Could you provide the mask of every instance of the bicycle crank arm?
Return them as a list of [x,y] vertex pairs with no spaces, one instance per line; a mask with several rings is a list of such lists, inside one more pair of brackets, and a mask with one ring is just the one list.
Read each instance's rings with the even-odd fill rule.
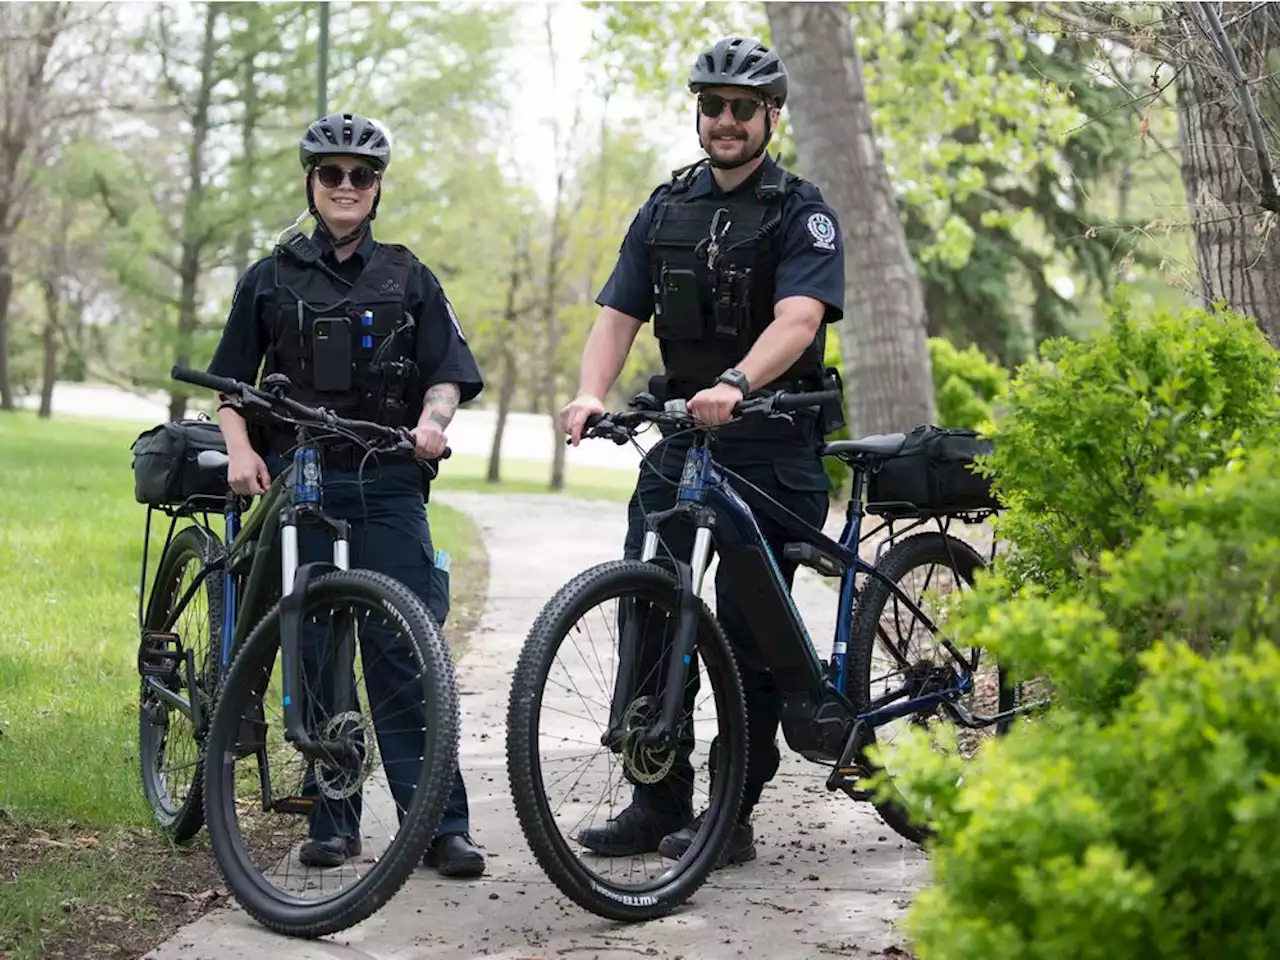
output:
[[830,791],[838,789],[844,791],[851,799],[860,802],[873,800],[873,792],[854,788],[852,783],[866,774],[863,768],[855,762],[854,757],[861,750],[864,725],[863,719],[856,719],[852,725],[839,760],[833,768],[825,783],[826,788]]
[[172,692],[154,677],[148,676],[143,678],[143,683],[160,701],[192,720],[192,707],[190,702],[179,694]]

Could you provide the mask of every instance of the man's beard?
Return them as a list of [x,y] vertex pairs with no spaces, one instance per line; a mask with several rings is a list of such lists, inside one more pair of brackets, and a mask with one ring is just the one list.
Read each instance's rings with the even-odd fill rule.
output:
[[754,158],[754,152],[749,137],[744,137],[736,141],[737,149],[728,156],[718,155],[712,151],[712,137],[701,142],[701,146],[707,154],[712,166],[722,169],[733,169],[749,162]]

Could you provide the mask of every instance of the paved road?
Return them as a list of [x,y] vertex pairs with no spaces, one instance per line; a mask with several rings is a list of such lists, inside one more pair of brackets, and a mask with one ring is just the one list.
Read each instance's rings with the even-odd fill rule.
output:
[[[265,955],[282,960],[333,958],[416,960],[578,957],[606,960],[641,957],[725,960],[747,956],[777,958],[864,957],[904,942],[892,925],[925,875],[925,857],[886,828],[871,808],[828,793],[821,784],[821,769],[787,754],[754,819],[760,855],[754,863],[717,872],[677,914],[643,925],[622,926],[605,921],[569,903],[539,870],[518,828],[507,785],[503,731],[511,670],[527,630],[543,603],[561,584],[585,567],[619,555],[624,526],[619,505],[533,496],[499,496],[441,492],[439,498],[471,514],[483,532],[490,558],[491,593],[483,618],[459,666],[463,719],[461,760],[470,788],[475,839],[487,849],[490,871],[480,882],[445,881],[421,869],[379,914],[352,929],[315,943],[273,936],[236,908],[213,912],[183,930],[147,957],[157,960],[225,960]],[[830,589],[802,570],[795,593],[816,637],[831,636],[834,611]]]

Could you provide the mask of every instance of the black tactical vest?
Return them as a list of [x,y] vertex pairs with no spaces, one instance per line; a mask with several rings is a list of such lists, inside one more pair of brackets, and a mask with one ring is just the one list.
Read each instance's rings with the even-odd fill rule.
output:
[[274,255],[276,278],[275,304],[268,314],[272,330],[263,373],[284,372],[294,385],[290,397],[308,405],[325,407],[344,417],[364,419],[390,425],[415,426],[422,404],[414,355],[414,319],[405,311],[405,298],[413,256],[404,246],[380,243],[354,284],[348,284],[315,258],[315,248],[303,242],[294,249],[277,248]]
[[[688,197],[689,188],[700,164],[685,173],[678,170],[654,212],[647,238],[651,276],[655,297],[654,333],[658,338],[668,384],[668,396],[687,396],[712,385],[723,371],[738,364],[774,317],[775,272],[779,261],[781,214],[787,194],[798,178],[778,167],[768,168],[756,186],[728,196]],[[776,380],[775,387],[821,379],[825,327],[797,362]]]

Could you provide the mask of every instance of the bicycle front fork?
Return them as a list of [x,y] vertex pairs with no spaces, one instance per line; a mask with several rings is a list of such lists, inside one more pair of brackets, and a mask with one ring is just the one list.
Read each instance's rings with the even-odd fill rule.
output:
[[[673,741],[679,725],[679,716],[697,634],[701,588],[711,556],[712,536],[710,525],[699,516],[689,563],[675,559],[677,582],[677,623],[674,642],[665,666],[665,682],[662,689],[661,712],[656,722],[641,734],[641,742],[647,745],[663,745]],[[660,663],[640,664],[640,652],[646,645],[640,616],[633,601],[629,608],[619,641],[619,666],[611,708],[609,725],[602,739],[603,744],[615,750],[621,745],[625,716],[636,695],[636,668],[658,668]],[[640,560],[648,563],[656,557],[660,543],[658,532],[646,530]]]
[[[307,585],[313,575],[324,572],[324,568],[349,570],[349,525],[346,521],[331,519],[314,507],[287,507],[281,514],[281,588],[280,621],[286,741],[294,744],[304,756],[338,766],[357,758],[349,738],[316,740],[307,729],[296,693],[302,679],[302,658],[303,609]],[[331,661],[333,700],[331,716],[340,716],[351,710],[354,662],[354,624],[349,614],[334,613],[332,625],[338,635]],[[328,527],[333,535],[333,563],[299,563],[298,523],[300,517]]]

